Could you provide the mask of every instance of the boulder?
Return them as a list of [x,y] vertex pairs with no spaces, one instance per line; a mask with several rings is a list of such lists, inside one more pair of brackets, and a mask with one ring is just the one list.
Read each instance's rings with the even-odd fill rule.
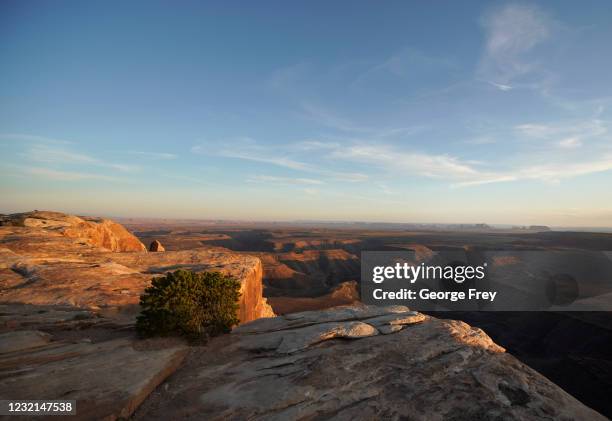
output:
[[165,249],[159,240],[155,240],[153,241],[152,241],[149,247],[149,251],[152,252],[163,252],[166,250]]

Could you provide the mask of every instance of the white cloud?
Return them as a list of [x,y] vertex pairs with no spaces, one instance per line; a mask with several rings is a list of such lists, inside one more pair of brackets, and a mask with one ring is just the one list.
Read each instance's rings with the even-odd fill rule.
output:
[[604,156],[603,158],[586,160],[573,162],[574,161],[559,162],[551,164],[529,165],[514,168],[511,173],[480,173],[471,179],[451,184],[452,187],[468,187],[494,183],[524,180],[535,180],[552,183],[557,183],[562,180],[595,173],[608,171],[612,170],[612,156]]
[[331,155],[337,159],[353,161],[379,166],[384,169],[400,170],[406,174],[420,175],[422,176],[447,178],[468,176],[478,173],[469,164],[465,163],[454,157],[446,155],[437,155],[421,153],[397,151],[385,145],[379,145],[363,144],[339,148]]
[[151,159],[162,160],[172,160],[177,158],[178,156],[176,154],[168,153],[153,152],[137,151],[133,151],[129,153],[135,155],[136,155]]
[[0,139],[5,140],[15,141],[34,142],[40,143],[61,144],[73,144],[73,142],[65,140],[41,136],[33,135],[18,133],[0,133]]
[[552,32],[553,22],[544,12],[534,5],[509,4],[488,14],[483,18],[482,23],[486,33],[485,49],[480,66],[480,71],[496,82],[490,83],[502,90],[508,90],[512,87],[510,83],[513,79],[524,75],[534,70],[535,66],[534,61],[527,56],[534,48],[548,39]]
[[87,173],[82,172],[64,171],[40,167],[23,167],[23,172],[29,175],[52,180],[63,181],[95,180],[112,181],[121,181],[118,178],[99,174]]
[[30,159],[39,162],[45,162],[50,163],[61,162],[83,164],[96,164],[98,161],[94,158],[87,155],[77,153],[62,149],[49,147],[48,145],[35,145],[26,150],[26,156]]
[[584,175],[612,170],[612,156],[606,156],[602,158],[579,162],[568,162],[528,167],[520,171],[521,178],[536,179],[544,181],[560,181],[558,180]]
[[359,182],[363,182],[367,181],[370,177],[366,174],[362,173],[340,172],[331,171],[327,172],[321,172],[328,175],[336,180],[341,181],[354,183]]
[[216,155],[229,158],[239,159],[269,164],[290,169],[307,171],[309,169],[309,165],[284,156],[262,155],[256,155],[233,150],[226,149],[216,153]]
[[140,167],[133,165],[127,164],[109,163],[88,155],[71,151],[63,147],[53,146],[46,144],[35,144],[26,149],[22,156],[31,161],[54,164],[83,165],[88,165],[102,167],[116,170],[124,172],[136,171]]
[[339,145],[313,141],[299,142],[293,145],[271,146],[260,145],[251,138],[239,138],[234,141],[215,142],[198,145],[191,148],[192,152],[197,153],[262,163],[292,170],[315,174],[339,181],[356,182],[367,180],[368,176],[357,172],[346,172],[328,169],[315,164],[294,159],[291,155],[301,151],[302,157],[307,150],[326,149],[335,150]]
[[561,140],[558,145],[562,148],[568,149],[572,149],[577,148],[582,146],[582,141],[577,137],[572,137]]
[[485,175],[481,178],[470,181],[467,181],[456,183],[451,184],[451,187],[467,187],[474,186],[504,182],[517,181],[518,177],[510,175],[502,175],[496,176],[494,175],[492,176]]
[[505,92],[508,91],[512,90],[514,88],[511,86],[506,84],[502,84],[490,81],[488,81],[489,84],[500,90]]
[[287,185],[320,185],[325,183],[320,180],[308,178],[303,178],[283,177],[264,175],[256,175],[247,178],[246,182],[257,183],[269,183]]
[[575,149],[581,147],[587,141],[592,142],[603,141],[602,136],[608,134],[608,123],[598,118],[591,118],[593,119],[577,120],[567,122],[548,124],[534,123],[518,125],[514,129],[522,136],[548,142],[562,149]]
[[319,190],[318,189],[310,188],[306,188],[302,190],[304,191],[303,192],[308,195],[317,195],[319,194]]

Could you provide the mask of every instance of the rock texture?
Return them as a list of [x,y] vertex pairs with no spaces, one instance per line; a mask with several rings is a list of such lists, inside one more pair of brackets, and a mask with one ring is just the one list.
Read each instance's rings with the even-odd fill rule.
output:
[[189,348],[179,339],[138,340],[129,325],[105,318],[88,311],[68,306],[39,306],[20,304],[1,304],[0,312],[0,399],[73,399],[77,401],[77,415],[69,419],[89,420],[94,419],[116,420],[129,417],[146,396],[180,366]]
[[316,297],[268,297],[268,302],[276,314],[286,314],[290,313],[314,310],[319,310],[344,305],[348,305],[356,303],[360,301],[359,286],[356,281],[347,281],[340,284],[332,289],[330,293]]
[[50,341],[50,335],[40,331],[25,330],[27,331],[17,331],[0,334],[0,354],[10,352],[20,351],[45,345]]
[[110,237],[102,235],[102,244],[94,244],[93,232],[105,232],[106,227],[116,227],[113,232],[124,232],[131,236],[122,226],[111,221],[101,222],[103,228],[92,227],[89,222],[80,218],[51,212],[31,212],[33,213],[4,216],[0,228],[0,302],[33,304],[38,305],[66,305],[89,309],[107,315],[133,317],[138,311],[139,297],[154,276],[178,269],[188,269],[196,271],[218,271],[233,276],[241,282],[240,320],[244,322],[274,315],[262,295],[262,268],[260,260],[256,257],[234,253],[221,249],[201,249],[149,253],[145,251],[124,253],[110,251],[118,248],[125,249],[129,243],[126,236]]
[[398,306],[384,308],[361,306],[355,306],[322,311],[297,313],[275,318],[257,320],[235,329],[231,335],[213,340],[203,354],[190,356],[185,365],[169,381],[168,387],[151,396],[135,414],[136,419],[238,419],[267,420],[306,419],[475,420],[605,420],[603,416],[585,406],[539,374],[507,354],[482,331],[462,322],[436,319]]
[[101,419],[113,420],[128,418],[145,398],[169,375],[181,364],[188,348],[182,345],[156,347],[152,343],[150,349],[139,349],[144,346],[132,339],[125,338],[95,343],[83,342],[73,343],[65,341],[50,342],[44,346],[38,346],[13,352],[0,352],[0,399],[72,399],[77,401],[76,416],[69,418],[82,420]]
[[150,252],[164,252],[165,250],[165,249],[159,240],[155,240],[151,242],[149,249]]
[[122,252],[131,251],[146,251],[145,246],[133,235],[121,225],[107,219],[73,216],[57,212],[43,211],[35,211],[24,213],[0,216],[0,225],[34,228],[40,228],[57,232],[67,237],[82,240],[91,245],[105,248],[112,251]]

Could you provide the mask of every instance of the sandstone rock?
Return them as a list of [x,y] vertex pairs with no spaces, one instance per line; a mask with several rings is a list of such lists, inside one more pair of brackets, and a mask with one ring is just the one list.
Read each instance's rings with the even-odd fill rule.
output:
[[77,343],[50,343],[43,347],[0,355],[0,398],[5,399],[72,399],[77,401],[76,416],[70,418],[79,420],[102,419],[124,419],[129,417],[146,396],[179,366],[187,352],[187,347],[179,344],[155,346],[139,344],[130,339],[117,339],[94,344],[81,341]]
[[102,321],[93,312],[73,307],[65,306],[37,306],[25,304],[0,304],[0,332],[6,332],[21,329],[51,330],[60,328],[63,329],[74,329],[86,325],[91,325]]
[[156,240],[155,240],[151,242],[149,249],[150,252],[164,252],[165,250],[160,241]]
[[27,330],[25,331],[16,331],[0,334],[0,353],[5,353],[25,350],[42,346],[48,343],[51,337],[49,334],[43,332]]
[[[543,419],[604,420],[603,416],[585,406],[539,374],[507,354],[482,331],[461,322],[435,319],[398,306],[386,308],[357,306],[257,320],[235,329],[231,335],[214,339],[204,350],[206,359],[193,354],[170,380],[168,389],[148,398],[135,414],[135,419],[179,419],[197,414],[210,420],[233,419],[283,420],[288,419],[369,419],[452,420],[520,420]],[[375,334],[382,329],[388,332],[384,335]]]
[[[241,293],[239,317],[242,322],[275,315],[262,295],[262,265],[257,257],[229,252],[223,249],[199,249],[150,253],[142,252],[126,253],[110,252],[125,249],[124,236],[117,236],[108,247],[92,244],[94,237],[82,237],[89,232],[98,232],[96,226],[101,226],[102,232],[107,228],[117,226],[127,234],[131,236],[121,225],[90,218],[86,219],[52,212],[34,212],[26,214],[10,215],[4,219],[0,228],[0,302],[33,304],[41,306],[59,305],[90,309],[108,316],[132,319],[139,311],[139,298],[154,276],[179,269],[187,269],[197,271],[219,271],[234,277],[241,282]],[[25,219],[45,221],[51,220],[69,223],[69,227],[26,226]],[[73,231],[66,230],[78,230],[80,237],[73,237]],[[91,223],[95,228],[87,228]]]
[[42,228],[56,231],[69,238],[81,239],[94,246],[105,248],[112,251],[122,252],[131,251],[146,251],[145,246],[134,236],[126,230],[123,226],[112,221],[99,218],[79,217],[56,212],[44,211],[35,211],[24,213],[7,215],[0,221],[0,225],[33,228]]

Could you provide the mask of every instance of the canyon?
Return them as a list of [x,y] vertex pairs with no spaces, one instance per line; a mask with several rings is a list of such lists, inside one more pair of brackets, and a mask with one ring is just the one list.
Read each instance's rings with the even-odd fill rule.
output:
[[[535,344],[534,317],[523,315],[491,317],[483,313],[422,314],[401,306],[375,307],[359,303],[359,254],[364,249],[391,250],[412,248],[419,259],[427,259],[436,248],[500,242],[551,244],[550,233],[499,233],[495,236],[469,232],[427,232],[217,224],[207,225],[174,222],[122,221],[124,225],[108,220],[37,211],[0,217],[0,398],[77,399],[77,419],[145,419],[204,418],[297,419],[329,418],[450,419],[605,419],[607,404],[599,398],[607,393],[610,379],[605,370],[610,337],[609,319],[601,315],[598,324],[587,316],[538,317],[539,344]],[[189,345],[178,338],[137,339],[133,327],[139,296],[153,277],[180,268],[201,271],[221,271],[241,281],[240,324],[232,333],[215,338],[204,345]],[[528,366],[545,360],[551,370],[568,361],[563,351],[581,328],[581,347],[572,349],[571,359],[579,357],[582,379],[574,376],[585,397],[572,389],[570,394]],[[474,326],[451,318],[473,319]],[[596,379],[591,370],[596,362],[600,370]],[[610,238],[589,238],[598,245]],[[146,251],[151,242],[158,241],[153,252]],[[529,346],[543,353],[537,358]]]
[[[158,239],[170,247],[221,246],[234,252],[256,255],[262,260],[264,268],[264,294],[277,314],[286,314],[297,311],[324,309],[337,305],[359,303],[360,257],[362,251],[413,251],[416,264],[435,258],[435,252],[449,252],[473,258],[478,265],[480,253],[503,252],[507,256],[495,257],[492,264],[503,266],[518,262],[525,252],[546,253],[560,251],[571,259],[554,261],[555,265],[597,264],[597,258],[606,250],[612,250],[612,235],[608,233],[552,231],[546,227],[517,227],[502,229],[481,225],[441,226],[437,225],[419,226],[407,224],[311,223],[251,223],[208,221],[132,220],[123,221],[143,241]],[[492,339],[521,361],[540,372],[577,398],[612,418],[612,404],[608,398],[612,393],[612,317],[608,311],[570,312],[559,311],[535,312],[478,312],[454,311],[429,313],[440,318],[461,320],[485,330]],[[522,277],[521,271],[509,271],[508,276],[513,283]]]

